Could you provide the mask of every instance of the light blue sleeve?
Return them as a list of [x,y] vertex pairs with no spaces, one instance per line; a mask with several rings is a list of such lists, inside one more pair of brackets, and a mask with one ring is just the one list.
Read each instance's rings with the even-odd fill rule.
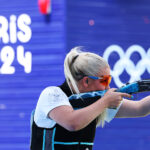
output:
[[105,121],[109,123],[109,122],[113,120],[116,115],[122,104],[122,101],[121,104],[115,109],[107,108],[106,110],[106,114]]

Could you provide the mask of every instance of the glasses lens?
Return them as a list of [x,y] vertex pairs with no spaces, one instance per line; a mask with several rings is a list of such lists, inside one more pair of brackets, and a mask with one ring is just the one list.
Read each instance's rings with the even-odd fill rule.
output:
[[102,76],[102,79],[100,79],[100,83],[105,86],[108,86],[110,84],[111,80],[111,76],[109,75],[105,76]]

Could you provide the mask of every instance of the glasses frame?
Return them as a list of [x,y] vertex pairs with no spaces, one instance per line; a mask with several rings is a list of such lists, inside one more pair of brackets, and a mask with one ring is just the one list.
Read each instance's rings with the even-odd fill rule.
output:
[[[109,82],[101,83],[102,85],[104,85],[104,86],[109,86],[110,83],[112,78],[112,76],[111,75],[104,75],[105,76],[97,77],[97,76],[86,76],[92,79],[97,80],[99,79],[100,81],[103,80],[105,77],[108,77],[108,76],[111,78],[108,80]],[[110,80],[110,81],[109,80]]]

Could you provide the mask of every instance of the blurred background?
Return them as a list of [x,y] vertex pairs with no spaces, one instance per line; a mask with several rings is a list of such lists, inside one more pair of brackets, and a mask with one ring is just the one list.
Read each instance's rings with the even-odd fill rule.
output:
[[[41,92],[46,86],[59,85],[64,81],[63,62],[66,54],[72,48],[76,46],[83,46],[88,50],[96,53],[104,57],[110,63],[112,78],[111,87],[119,87],[126,83],[141,79],[145,79],[150,78],[150,0],[144,0],[76,0],[10,0],[0,0],[0,150],[29,150],[30,142],[30,116],[31,112],[35,107],[39,96]],[[94,150],[132,150],[149,150],[150,146],[150,116],[142,118],[134,119],[115,119],[103,128],[97,128]],[[135,99],[139,99],[150,94],[150,91],[145,93],[134,95]]]

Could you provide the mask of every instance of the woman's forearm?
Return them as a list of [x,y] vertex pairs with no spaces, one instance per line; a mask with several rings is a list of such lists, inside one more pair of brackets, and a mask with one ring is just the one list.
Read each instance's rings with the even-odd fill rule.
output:
[[140,106],[140,108],[139,112],[141,116],[146,116],[150,114],[150,96],[148,96],[142,99],[142,100],[138,102]]
[[105,98],[103,98],[101,99],[89,106],[85,107],[85,108],[73,111],[72,116],[72,118],[70,122],[72,122],[73,130],[77,131],[78,130],[79,130],[85,127],[86,126],[92,121],[99,115],[104,111],[107,106],[106,101],[105,103]]
[[49,117],[54,120],[55,120],[55,122],[62,126],[66,129],[70,131],[76,131],[81,129],[85,127],[91,122],[99,115],[104,111],[107,106],[107,103],[106,98],[101,98],[101,99],[94,103],[89,106],[86,107],[81,109],[75,110],[73,110],[73,108],[69,106],[60,106],[55,108],[49,112]]
[[147,115],[150,114],[150,96],[148,96],[139,101],[135,101],[124,99],[122,104],[116,116],[114,117],[121,118],[129,118],[142,117]]

